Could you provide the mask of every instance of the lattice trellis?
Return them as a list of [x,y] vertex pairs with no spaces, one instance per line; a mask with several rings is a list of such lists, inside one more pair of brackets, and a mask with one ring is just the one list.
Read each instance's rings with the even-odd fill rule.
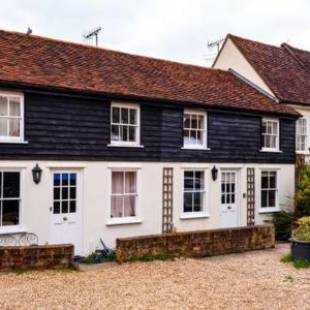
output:
[[247,168],[247,225],[249,226],[253,226],[255,223],[255,169],[253,168]]
[[173,168],[163,168],[163,200],[162,231],[163,233],[167,233],[172,232],[173,228]]

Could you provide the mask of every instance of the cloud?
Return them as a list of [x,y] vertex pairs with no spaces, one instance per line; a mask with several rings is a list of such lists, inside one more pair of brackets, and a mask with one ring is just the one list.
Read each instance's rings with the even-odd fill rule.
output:
[[208,65],[207,57],[214,55],[216,51],[208,51],[207,46],[207,41],[225,36],[228,32],[270,43],[279,44],[284,41],[297,42],[299,46],[310,46],[310,41],[309,37],[310,29],[308,14],[310,10],[310,2],[306,0],[250,0],[224,0],[220,1],[208,0],[87,0],[64,0],[60,1],[50,0],[12,0],[8,1],[2,0],[0,4],[0,28],[21,31],[25,32],[28,26],[32,27],[35,34],[73,41],[82,42],[82,34],[98,25],[103,26],[103,31],[100,36],[100,45],[106,47],[134,53],[203,65]]

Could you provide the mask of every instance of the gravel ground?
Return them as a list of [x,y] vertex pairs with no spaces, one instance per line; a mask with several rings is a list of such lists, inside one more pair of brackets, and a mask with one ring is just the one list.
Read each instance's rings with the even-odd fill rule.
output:
[[288,253],[289,249],[288,245],[280,244],[275,249],[222,256],[203,259],[188,259],[162,262],[132,263],[101,268],[85,272],[69,271],[55,271],[15,273],[0,274],[0,309],[162,309],[294,309],[310,309],[310,269],[297,270],[290,265],[284,264],[279,261],[282,255]]

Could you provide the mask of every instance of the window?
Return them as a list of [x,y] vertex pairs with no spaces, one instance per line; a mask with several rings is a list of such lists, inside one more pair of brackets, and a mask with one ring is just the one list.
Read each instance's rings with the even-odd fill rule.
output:
[[23,97],[20,95],[11,95],[0,93],[0,141],[4,142],[19,141],[23,140]]
[[188,111],[185,110],[184,114],[183,125],[183,144],[184,148],[206,148],[207,144],[206,129],[206,113],[202,112]]
[[54,173],[53,182],[53,193],[54,197],[53,208],[53,214],[57,214],[76,213],[77,189],[77,173]]
[[262,150],[266,151],[271,150],[275,151],[279,150],[279,122],[278,120],[270,119],[263,119],[262,122],[262,130],[263,146]]
[[199,171],[196,170],[192,171],[184,171],[184,194],[183,211],[184,213],[193,212],[200,212],[204,211],[205,192],[204,177],[204,171]]
[[137,190],[137,171],[112,171],[112,182],[111,205],[111,218],[136,217]]
[[296,151],[304,152],[307,151],[307,121],[305,118],[301,118],[297,120],[296,125]]
[[275,171],[262,171],[261,174],[261,208],[276,208],[277,206],[277,172]]
[[139,119],[139,107],[132,105],[127,105],[113,104],[111,108],[111,145],[122,145],[127,146],[134,145],[139,145],[140,141]]
[[0,172],[0,227],[6,226],[17,225],[19,224],[20,216],[20,172]]

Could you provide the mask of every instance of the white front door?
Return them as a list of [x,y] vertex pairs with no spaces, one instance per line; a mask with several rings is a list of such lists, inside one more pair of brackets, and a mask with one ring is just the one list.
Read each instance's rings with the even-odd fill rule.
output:
[[238,226],[239,222],[238,221],[238,197],[237,193],[238,181],[237,177],[238,175],[237,171],[231,170],[222,170],[221,173],[221,227],[225,228],[234,227]]
[[81,253],[81,236],[82,238],[81,229],[81,207],[80,188],[81,178],[79,173],[72,171],[62,171],[58,172],[52,172],[52,205],[50,208],[50,231],[49,244],[66,244],[70,243],[74,245],[75,250],[74,251],[76,255]]

